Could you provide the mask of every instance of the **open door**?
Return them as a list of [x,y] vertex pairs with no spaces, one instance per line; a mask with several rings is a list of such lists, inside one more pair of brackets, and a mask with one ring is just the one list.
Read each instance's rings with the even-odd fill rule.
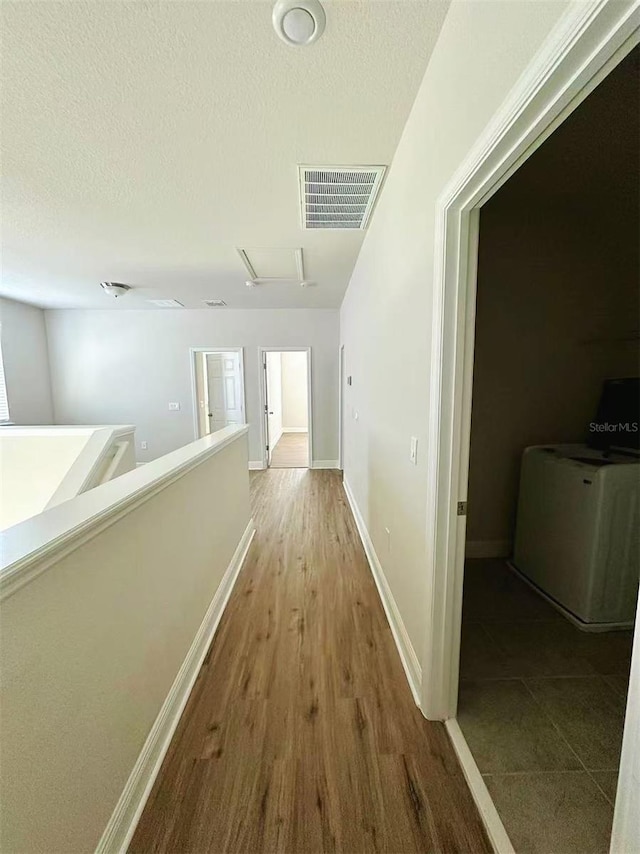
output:
[[268,361],[268,353],[263,352],[264,400],[264,407],[263,412],[264,424],[266,464],[268,468],[271,462],[272,448],[273,444],[270,437],[274,435],[274,427],[273,423],[274,413],[270,409],[270,405],[269,401],[270,395],[270,381],[269,383],[270,364]]
[[206,354],[207,401],[208,407],[209,433],[213,433],[229,425],[242,424],[244,420],[242,403],[240,361],[238,352],[217,352]]
[[264,446],[263,458],[268,468],[310,468],[311,445],[310,352],[309,348],[264,348],[261,353],[263,374],[263,424]]
[[203,437],[231,425],[239,425],[245,423],[244,382],[242,348],[225,350],[219,349],[192,348],[192,382],[194,398],[194,419],[196,436]]

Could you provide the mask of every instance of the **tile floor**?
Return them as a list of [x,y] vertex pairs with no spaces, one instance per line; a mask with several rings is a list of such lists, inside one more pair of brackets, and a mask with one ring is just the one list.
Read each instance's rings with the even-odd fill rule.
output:
[[578,630],[498,560],[467,560],[465,575],[458,720],[512,842],[518,854],[596,854],[608,852],[624,718],[632,637],[632,632],[589,634]]

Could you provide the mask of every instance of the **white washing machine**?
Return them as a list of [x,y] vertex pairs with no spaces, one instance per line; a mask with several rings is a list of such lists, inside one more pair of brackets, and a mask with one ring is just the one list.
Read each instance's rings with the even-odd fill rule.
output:
[[536,587],[574,623],[586,631],[600,631],[631,626],[634,620],[640,573],[640,460],[631,453],[606,452],[578,444],[528,447],[523,453],[513,563],[518,572]]

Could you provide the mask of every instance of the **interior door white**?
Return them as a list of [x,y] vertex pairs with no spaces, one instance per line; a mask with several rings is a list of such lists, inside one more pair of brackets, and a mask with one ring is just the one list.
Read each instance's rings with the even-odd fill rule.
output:
[[269,413],[270,402],[269,401],[270,390],[269,385],[269,365],[267,359],[267,353],[263,353],[263,371],[264,389],[263,414],[266,450],[265,451],[267,468],[270,465],[273,445],[270,439],[270,423],[271,419]]
[[268,352],[264,354],[265,360],[265,399],[267,446],[267,464],[270,464],[273,451],[283,433],[282,418],[282,391],[281,352]]
[[207,353],[208,417],[210,434],[231,424],[242,424],[244,420],[239,353],[231,352]]

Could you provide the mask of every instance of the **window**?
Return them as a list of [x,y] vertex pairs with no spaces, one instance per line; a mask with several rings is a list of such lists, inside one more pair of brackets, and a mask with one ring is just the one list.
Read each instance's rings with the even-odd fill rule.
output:
[[0,423],[7,422],[10,420],[9,408],[4,371],[2,352],[2,344],[1,325],[0,328]]

